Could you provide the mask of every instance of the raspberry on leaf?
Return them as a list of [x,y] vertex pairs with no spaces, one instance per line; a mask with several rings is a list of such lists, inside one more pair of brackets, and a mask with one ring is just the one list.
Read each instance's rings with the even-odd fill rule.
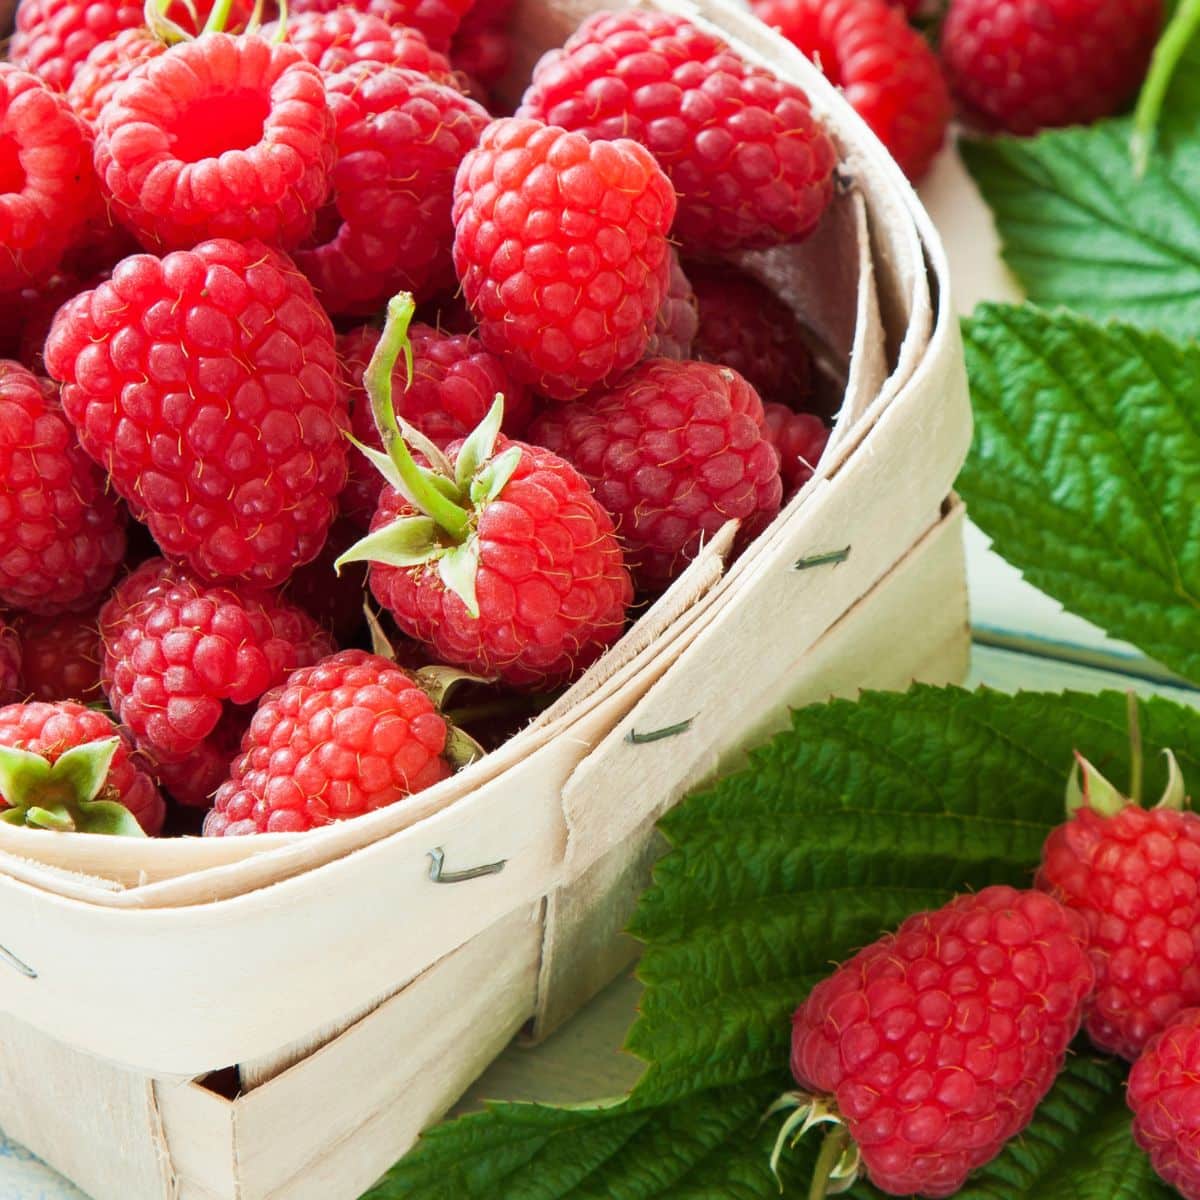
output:
[[959,896],[941,909],[913,914],[897,930],[859,952],[813,989],[793,1017],[791,1069],[801,1091],[784,1095],[770,1111],[794,1109],[779,1133],[771,1164],[775,1167],[784,1148],[817,1124],[831,1125],[818,1158],[810,1198],[848,1190],[860,1168],[880,1191],[896,1196],[948,1197],[1024,1129],[1061,1068],[1093,982],[1084,925],[1079,916],[1042,893],[994,885],[972,895]]
[[1082,915],[1089,930],[1091,955],[1096,971],[1096,987],[1087,1007],[1084,1029],[1095,1046],[1133,1062],[1152,1038],[1182,1009],[1200,1005],[1200,816],[1188,810],[1183,780],[1174,756],[1168,750],[1168,782],[1159,803],[1148,809],[1141,806],[1141,753],[1135,700],[1130,701],[1133,778],[1128,799],[1080,754],[1067,786],[1067,820],[1046,838],[1036,885]]
[[[583,478],[567,462],[540,448],[499,438],[504,404],[499,396],[482,423],[465,439],[444,451],[409,425],[399,426],[392,399],[392,375],[399,353],[411,354],[406,335],[414,307],[411,296],[402,293],[390,302],[388,321],[364,378],[385,451],[358,446],[388,481],[370,533],[338,562],[371,561],[371,588],[405,634],[431,646],[441,661],[527,689],[544,690],[572,680],[620,637],[633,590],[609,515],[599,506]],[[428,466],[418,465],[408,443],[426,459]]]

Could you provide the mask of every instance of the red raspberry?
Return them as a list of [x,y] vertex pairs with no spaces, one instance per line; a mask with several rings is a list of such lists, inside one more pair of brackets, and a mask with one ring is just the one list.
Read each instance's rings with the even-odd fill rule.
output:
[[486,128],[479,145],[463,161],[456,184],[454,262],[486,347],[505,358],[514,375],[548,396],[567,400],[631,367],[643,356],[669,283],[668,231],[676,207],[671,185],[645,148],[626,139],[589,141],[582,135],[530,120],[501,119]]
[[161,56],[169,46],[141,25],[133,28],[124,29],[115,37],[101,42],[93,48],[75,72],[66,93],[68,101],[76,113],[93,126],[102,108],[113,96],[119,86],[145,61]]
[[160,768],[176,764],[186,769],[166,774],[169,788],[180,803],[205,806],[215,773],[228,766],[250,716],[248,708],[291,671],[315,662],[332,651],[330,639],[309,617],[271,593],[204,584],[160,559],[147,562],[118,586],[99,614],[104,656],[103,679],[106,695],[121,724],[129,727],[139,748]]
[[19,699],[23,693],[22,682],[22,647],[16,630],[0,616],[0,703],[8,703]]
[[[151,777],[138,765],[123,734],[107,715],[73,702],[48,703],[32,702],[0,707],[0,747],[13,747],[37,754],[53,765],[67,750],[112,739],[118,742],[97,800],[119,803],[131,813],[146,834],[152,837],[160,832],[165,818],[165,803]],[[37,782],[31,782],[21,796],[6,794],[0,797],[4,808],[43,803],[50,807],[51,797],[38,794]],[[85,810],[91,798],[71,796],[73,804],[82,799]],[[58,800],[61,793],[56,787],[53,800]],[[27,818],[26,824],[41,824],[35,820]]]
[[1182,783],[1175,772],[1163,804],[1149,811],[1125,799],[1085,760],[1080,759],[1082,790],[1069,799],[1070,820],[1052,831],[1045,843],[1036,885],[1082,914],[1089,932],[1097,985],[1086,1012],[1085,1029],[1092,1042],[1101,1049],[1134,1061],[1148,1042],[1180,1010],[1200,1004],[1200,816],[1183,810]]
[[1146,1152],[1157,1175],[1186,1200],[1200,1200],[1200,1008],[1191,1008],[1178,1013],[1163,1030],[1151,1039],[1132,1068],[1128,1080],[1127,1101],[1134,1114],[1133,1133],[1135,1141]]
[[43,614],[82,609],[95,604],[111,582],[126,553],[125,512],[107,490],[105,478],[79,447],[76,435],[59,406],[56,387],[14,362],[0,359],[0,604]]
[[[472,0],[350,0],[350,7],[377,17],[392,26],[406,26],[418,30],[436,51],[444,53],[449,50],[452,37],[471,5]],[[289,6],[289,22],[293,14],[330,13],[346,4],[346,0],[294,0]]]
[[923,37],[907,23],[904,11],[883,0],[754,0],[753,10],[760,19],[776,29],[823,69],[912,180],[923,175],[943,143],[952,111],[949,91],[937,58]]
[[315,247],[296,252],[297,265],[308,275],[328,312],[343,315],[370,315],[380,310],[396,291],[408,291],[423,299],[454,285],[451,209],[457,167],[489,121],[488,113],[471,99],[414,71],[362,62],[328,78],[329,101],[336,121],[336,153],[331,211],[323,214]]
[[292,46],[270,43],[261,37],[209,34],[142,63],[105,104],[96,122],[95,166],[115,213],[149,249],[189,248],[208,238],[260,239],[274,246],[292,247],[309,235],[326,193],[333,156],[332,125],[321,73]]
[[790,497],[811,478],[829,440],[830,431],[821,418],[811,413],[798,413],[781,404],[769,403],[764,406],[766,436],[779,454],[784,496]]
[[330,632],[336,645],[351,644],[363,623],[367,588],[366,569],[362,564],[352,564],[337,572],[334,563],[360,538],[363,528],[369,527],[369,518],[361,525],[340,517],[331,528],[327,543],[315,560],[296,570],[282,590],[284,600],[308,614],[320,626]]
[[340,561],[371,561],[371,589],[405,634],[431,647],[439,660],[521,687],[545,690],[574,679],[620,637],[633,590],[610,519],[576,469],[542,448],[498,438],[503,405],[499,401],[465,441],[452,443],[444,454],[430,445],[427,473],[419,471],[391,415],[391,378],[413,308],[410,297],[397,297],[389,304],[389,317],[369,374],[380,383],[370,397],[388,449],[388,479],[402,485],[409,498],[390,485],[383,493],[371,533]]
[[689,263],[686,269],[693,286],[699,310],[699,325],[693,345],[694,357],[730,367],[749,381],[765,402],[781,402],[792,408],[803,408],[813,392],[813,364],[802,324],[792,309],[770,289],[729,262],[713,264]]
[[144,254],[128,258],[114,269],[112,280],[73,299],[59,311],[46,345],[47,369],[63,383],[63,406],[88,453],[102,466],[166,554],[183,561],[200,577],[240,579],[260,587],[280,583],[299,565],[314,558],[323,544],[346,476],[345,403],[339,387],[333,330],[306,280],[287,259],[260,244],[215,240],[160,258]]
[[46,702],[72,700],[89,704],[102,699],[100,678],[101,648],[97,612],[84,614],[66,614],[54,617],[21,619],[18,625],[22,654],[22,677],[25,691],[31,699]]
[[55,315],[61,305],[88,286],[72,274],[60,271],[46,279],[41,287],[24,289],[0,298],[0,336],[3,340],[4,356],[17,360],[36,375],[46,375],[43,355],[44,345]]
[[[50,85],[61,90],[66,89],[92,50],[125,30],[143,27],[145,22],[145,5],[131,0],[20,0],[10,51],[11,60],[26,69],[35,72]],[[166,15],[188,33],[196,34],[212,10],[212,3],[180,0],[169,5]],[[248,7],[235,0],[225,27],[232,30],[244,25],[249,15]]]
[[[413,377],[408,389],[403,364],[399,364],[392,379],[397,413],[442,448],[470,433],[486,416],[498,393],[505,397],[503,431],[514,438],[523,434],[531,418],[532,400],[523,386],[513,381],[500,359],[486,350],[476,336],[449,334],[415,323],[409,331],[413,361]],[[379,341],[380,331],[368,325],[339,338],[339,350],[350,399],[353,435],[361,442],[379,450],[381,443],[362,377]],[[384,482],[361,454],[351,452],[349,480],[341,498],[342,512],[364,528],[370,527]]]
[[[1077,1032],[1092,977],[1082,920],[1042,893],[995,886],[958,898],[939,910],[914,914],[894,932],[861,951],[815,988],[793,1017],[791,1068],[797,1083],[840,1119],[857,1145],[869,1180],[886,1194],[949,1197],[961,1187],[970,1172],[990,1160],[1025,1127],[1062,1066],[1069,1043]],[[793,1098],[807,1105],[813,1097]]]
[[305,831],[391,805],[448,777],[452,771],[444,755],[448,726],[424,691],[395,663],[361,650],[347,650],[291,674],[284,684],[264,697],[250,725],[228,781],[218,791],[204,825],[205,836]]
[[[327,74],[333,74],[361,62],[374,62],[419,72],[444,83],[453,84],[453,71],[447,56],[431,49],[424,35],[415,28],[392,24],[373,14],[344,5],[329,11],[291,12],[286,23],[286,41],[297,48],[305,59]],[[263,28],[263,36],[274,39],[280,27],[277,22]]]
[[529,436],[571,462],[594,489],[597,499],[617,523],[630,568],[639,589],[658,591],[685,568],[705,541],[731,519],[741,520],[743,542],[756,534],[778,513],[782,492],[779,459],[766,434],[762,402],[747,382],[733,370],[705,363],[652,358],[624,377],[618,389],[546,411],[534,424]]
[[1028,135],[1044,127],[1088,123],[1119,111],[1135,93],[1147,69],[1162,19],[1160,0],[951,0],[940,37],[941,56],[952,88],[961,104],[985,127]]
[[65,99],[32,74],[0,62],[0,294],[43,285],[98,205],[97,184],[90,160],[91,148],[84,124],[74,115]]
[[455,70],[475,81],[486,93],[503,79],[512,62],[514,49],[512,38],[505,30],[485,28],[459,29],[451,46],[451,60]]
[[517,113],[596,138],[631,137],[651,148],[680,197],[673,235],[686,249],[696,252],[767,246],[801,239],[811,233],[831,199],[836,152],[801,89],[741,60],[725,43],[675,15],[637,10],[589,15],[560,50],[551,51],[540,60]]
[[698,303],[693,288],[681,265],[678,255],[672,247],[670,254],[670,271],[668,291],[658,312],[655,328],[646,352],[646,357],[663,357],[681,360],[692,358],[692,346],[699,327]]

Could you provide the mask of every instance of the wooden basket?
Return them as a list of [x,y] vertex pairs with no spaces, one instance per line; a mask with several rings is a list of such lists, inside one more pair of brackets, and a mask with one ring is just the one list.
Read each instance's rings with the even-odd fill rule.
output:
[[[536,1039],[563,1021],[632,957],[622,930],[654,856],[653,822],[688,789],[785,721],[787,706],[846,691],[961,678],[968,650],[960,507],[949,493],[971,436],[965,376],[943,253],[905,179],[855,115],[800,54],[724,0],[657,3],[715,28],[743,54],[804,85],[841,150],[840,193],[818,233],[804,246],[748,255],[746,264],[788,294],[823,356],[845,377],[845,403],[817,477],[732,565],[726,561],[734,530],[723,530],[679,581],[567,695],[505,746],[433,790],[366,817],[305,835],[141,843],[0,827],[0,1007],[10,1014],[0,1046],[0,1124],[99,1200],[353,1199],[444,1110],[521,1027]],[[566,6],[523,0],[516,37],[531,56],[563,39],[596,0]]]

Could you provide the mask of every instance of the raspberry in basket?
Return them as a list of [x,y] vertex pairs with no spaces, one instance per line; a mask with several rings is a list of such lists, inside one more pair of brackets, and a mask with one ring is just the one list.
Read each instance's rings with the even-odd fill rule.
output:
[[452,771],[446,757],[448,726],[424,690],[395,662],[361,650],[346,650],[292,673],[283,684],[263,698],[250,724],[228,781],[221,786],[204,823],[204,836],[224,836],[268,832],[301,832],[391,805],[448,777]]
[[831,199],[836,152],[802,89],[742,60],[724,42],[676,15],[633,9],[620,12],[598,12],[585,19],[560,50],[549,51],[538,64],[517,113],[603,140],[629,136],[650,148],[679,194],[679,209],[672,233],[687,254],[766,246],[798,240],[811,233]]
[[663,357],[681,360],[693,357],[692,349],[699,325],[698,301],[689,277],[685,274],[677,252],[671,247],[670,256],[670,271],[668,291],[659,310],[654,331],[646,352],[646,357]]
[[630,139],[593,140],[535,120],[503,119],[493,122],[462,163],[454,191],[454,263],[485,347],[501,356],[516,377],[553,399],[569,399],[633,366],[645,352],[669,284],[668,230],[675,212],[675,192],[647,149]]
[[396,291],[407,290],[422,300],[454,286],[452,203],[457,168],[491,118],[483,108],[455,88],[438,83],[418,72],[364,61],[328,77],[327,90],[335,121],[336,160],[333,172],[331,202],[320,218],[317,243],[296,251],[296,263],[308,276],[327,311],[334,315],[371,316],[381,310]]
[[695,557],[704,541],[732,519],[741,520],[743,544],[766,525],[779,509],[782,492],[779,459],[766,430],[762,403],[753,388],[732,369],[701,362],[651,358],[626,375],[614,391],[596,393],[573,404],[548,408],[534,423],[529,436],[573,464],[593,488],[599,501],[615,520],[637,586],[646,591],[659,591]]
[[205,579],[239,579],[256,586],[275,586],[321,550],[346,476],[345,401],[339,386],[333,330],[307,281],[287,258],[259,244],[217,239],[162,257],[138,254],[116,265],[111,280],[70,300],[58,313],[46,344],[46,368],[63,383],[62,404],[88,455],[101,464],[138,519],[146,523],[163,552]]
[[[351,7],[379,18],[391,26],[405,26],[418,30],[435,50],[441,53],[448,53],[452,38],[470,7],[473,0],[349,0]],[[343,6],[348,0],[292,0],[289,9],[292,14],[330,13]]]
[[[419,435],[402,438],[391,413],[392,375],[412,312],[411,297],[399,296],[390,303],[388,323],[366,373],[366,384],[387,453],[369,452],[387,481],[370,534],[339,561],[371,561],[371,590],[405,634],[431,647],[438,660],[530,690],[553,688],[578,676],[622,634],[633,591],[609,514],[600,507],[584,479],[569,463],[541,448],[500,438],[503,403],[498,399],[483,422],[463,441],[450,444],[445,452]],[[425,457],[428,467],[415,462],[407,440]]]
[[766,434],[779,455],[784,498],[789,498],[811,478],[829,440],[830,431],[822,419],[814,414],[797,412],[779,403],[764,404]]
[[19,699],[22,694],[22,647],[17,631],[0,616],[0,703],[6,704]]
[[333,128],[321,72],[287,44],[273,44],[260,36],[208,33],[141,64],[102,108],[96,122],[95,166],[114,213],[150,249],[189,248],[208,238],[256,239],[285,249],[296,245],[312,231],[317,210],[324,200],[333,159]]
[[73,702],[48,703],[32,702],[0,707],[0,814],[0,820],[43,829],[153,836],[161,831],[166,806],[152,778],[138,764],[125,737],[107,715]]
[[48,702],[72,700],[90,704],[102,698],[100,678],[101,647],[97,611],[80,614],[71,613],[42,618],[22,617],[18,623],[21,646],[21,672],[24,691],[30,699]]
[[164,779],[175,798],[184,804],[204,806],[231,759],[250,716],[249,707],[293,670],[312,663],[332,651],[331,639],[309,617],[269,592],[205,584],[158,558],[144,564],[118,586],[100,612],[104,689],[114,712],[150,761],[168,768]]
[[56,386],[17,363],[0,358],[0,605],[42,614],[84,609],[95,605],[111,583],[126,553],[125,510],[110,492],[104,475],[80,448],[75,431],[60,408]]
[[74,238],[98,208],[99,200],[86,128],[62,97],[31,73],[0,62],[0,297],[30,287],[43,287]]

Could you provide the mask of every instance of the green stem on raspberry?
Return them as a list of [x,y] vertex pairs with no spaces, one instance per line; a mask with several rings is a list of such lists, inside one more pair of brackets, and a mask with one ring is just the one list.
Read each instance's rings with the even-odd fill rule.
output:
[[393,371],[401,352],[405,355],[408,377],[412,378],[412,352],[408,337],[408,328],[415,311],[413,296],[400,292],[389,301],[385,325],[370,361],[364,373],[363,381],[384,448],[396,469],[412,502],[459,543],[467,537],[470,524],[469,514],[435,487],[415,462],[398,425],[392,397]]
[[848,1143],[848,1131],[845,1126],[839,1124],[830,1129],[823,1140],[816,1162],[810,1186],[808,1200],[825,1200],[834,1170],[842,1158]]
[[156,39],[169,46],[183,42],[193,40],[190,34],[166,15],[172,0],[145,0],[143,8],[143,19],[149,31]]
[[223,31],[231,13],[232,0],[216,0],[201,32],[202,33],[219,32]]
[[1130,147],[1135,174],[1140,178],[1145,173],[1154,144],[1157,126],[1170,83],[1181,58],[1200,26],[1200,0],[1182,0],[1156,45],[1135,109]]
[[1141,806],[1143,797],[1143,747],[1141,734],[1137,695],[1130,689],[1127,693],[1127,715],[1130,744],[1130,765],[1131,777],[1129,797],[1133,804]]

